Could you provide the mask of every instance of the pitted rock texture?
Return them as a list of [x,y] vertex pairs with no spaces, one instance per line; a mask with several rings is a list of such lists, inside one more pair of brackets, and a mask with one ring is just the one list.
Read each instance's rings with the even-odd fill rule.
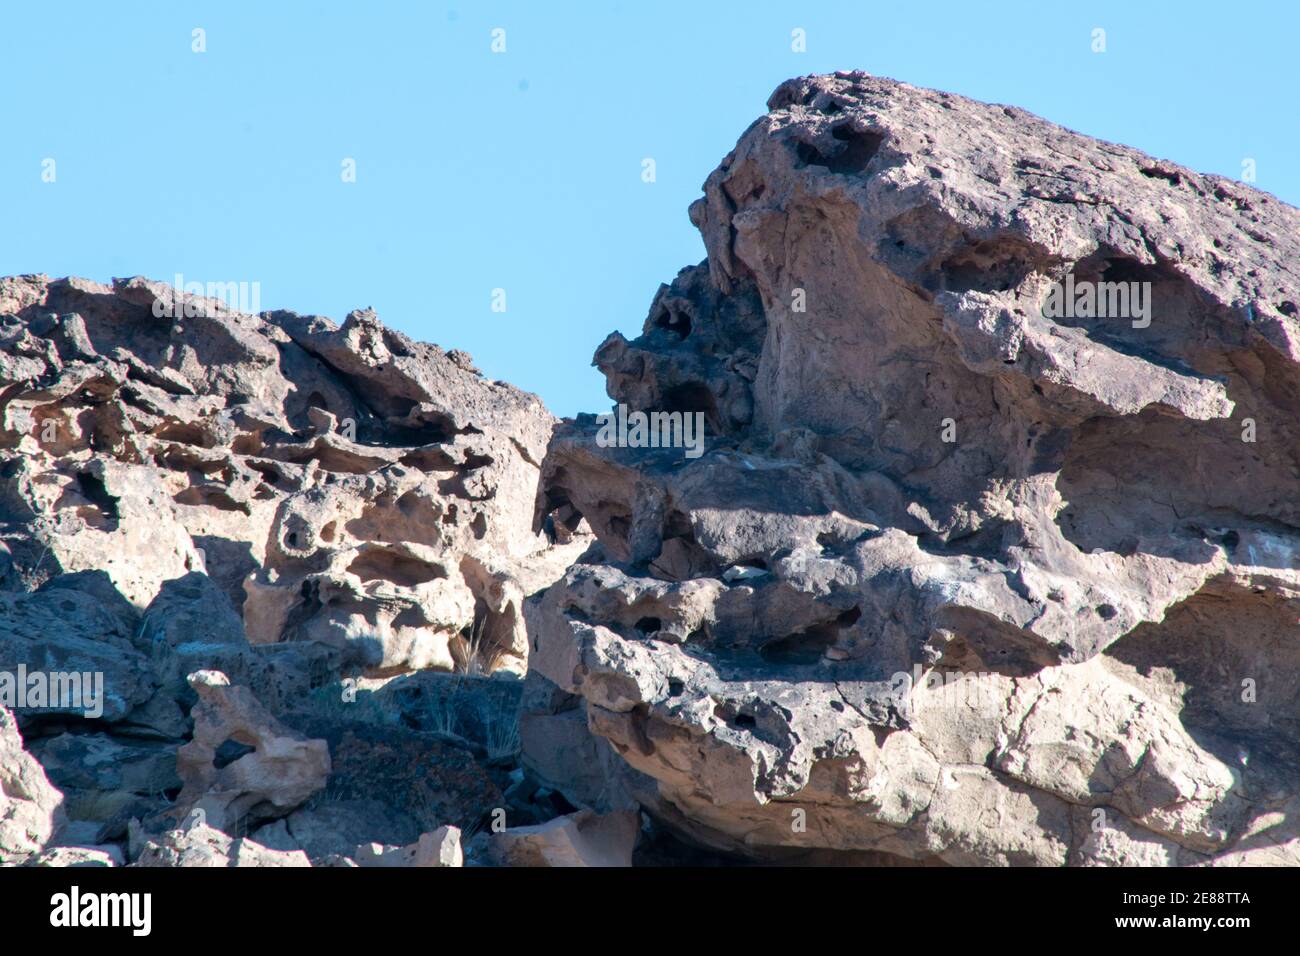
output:
[[230,598],[252,644],[310,640],[342,650],[345,662],[379,674],[431,667],[449,669],[476,644],[492,665],[522,671],[525,648],[520,604],[525,593],[554,578],[567,563],[531,525],[538,473],[554,420],[536,397],[478,375],[466,354],[416,342],[382,325],[370,310],[353,312],[343,324],[284,311],[245,315],[216,300],[177,294],[169,286],[138,278],[102,285],[84,280],[25,276],[0,280],[0,538],[10,549],[0,572],[27,588],[69,571],[102,570],[138,612],[155,600],[164,582],[202,571]]
[[[53,846],[112,846],[151,840],[157,865],[258,865],[260,853],[190,837],[200,822],[236,840],[271,817],[315,859],[350,854],[360,843],[405,847],[446,825],[473,827],[502,797],[517,750],[513,707],[527,652],[522,601],[556,579],[590,541],[584,526],[533,526],[540,468],[555,420],[536,397],[481,376],[464,353],[419,343],[384,327],[370,310],[353,312],[343,324],[283,311],[249,315],[139,277],[104,285],[80,279],[0,278],[0,690],[13,705],[2,721],[12,780],[0,802],[0,858],[23,859]],[[426,670],[454,671],[458,677],[508,689],[501,707],[487,709],[471,740],[462,707],[406,721],[401,708],[421,709],[417,678]],[[13,681],[33,672],[103,678],[100,700],[14,697]],[[372,693],[406,677],[408,693]]]
[[198,822],[185,828],[167,831],[157,839],[144,841],[132,866],[174,868],[311,867],[310,861],[301,850],[282,851],[264,846],[247,837],[233,838],[221,830]]
[[0,865],[12,865],[26,861],[41,853],[62,819],[62,794],[51,785],[43,768],[23,747],[23,740],[12,713],[0,705]]
[[332,769],[328,744],[322,739],[308,739],[282,726],[245,687],[232,687],[227,676],[218,671],[198,671],[187,678],[200,698],[192,710],[194,725],[193,739],[176,751],[176,771],[183,784],[172,813],[181,817],[200,810],[202,819],[227,832],[247,822],[285,816],[323,789]]
[[[558,429],[545,462],[539,512],[559,528],[589,523],[600,544],[527,610],[533,653],[521,727],[528,766],[577,805],[606,810],[636,804],[692,840],[769,860],[808,850],[927,863],[1064,865],[1300,863],[1300,497],[1300,213],[1267,194],[1064,130],[1024,112],[849,72],[787,81],[707,182],[691,212],[709,255],[659,291],[638,340],[612,335],[595,354],[613,399],[637,410],[703,412],[710,428],[706,454],[692,461],[678,449],[601,448],[590,416]],[[1045,317],[1053,288],[1124,282],[1149,293],[1150,316]]]

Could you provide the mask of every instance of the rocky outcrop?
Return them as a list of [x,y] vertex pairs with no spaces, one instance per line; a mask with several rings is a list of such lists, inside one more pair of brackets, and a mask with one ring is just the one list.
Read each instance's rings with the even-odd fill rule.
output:
[[[371,310],[353,312],[343,324],[285,311],[253,315],[140,278],[110,284],[23,275],[0,280],[0,701],[10,703],[34,762],[15,737],[0,851],[7,861],[38,853],[43,865],[118,848],[133,830],[158,865],[258,865],[260,851],[188,837],[195,825],[240,838],[252,829],[314,859],[348,858],[359,845],[375,844],[430,861],[455,856],[445,836],[421,849],[420,835],[475,825],[505,798],[518,748],[514,711],[527,650],[522,601],[554,580],[588,543],[581,529],[533,527],[539,470],[555,421],[536,397],[481,376],[465,353],[418,343],[382,325]],[[433,713],[422,691],[428,671],[455,671],[458,679]],[[62,844],[52,812],[61,792],[78,843]],[[76,678],[79,694],[52,694],[53,681]],[[41,694],[14,693],[30,674],[43,681]],[[530,804],[521,822],[537,822]]]
[[611,447],[590,415],[559,429],[546,459],[539,513],[557,527],[591,526],[600,544],[527,610],[533,656],[520,730],[528,766],[578,805],[601,809],[641,805],[661,824],[706,845],[767,860],[826,850],[856,860],[988,865],[1300,863],[1300,644],[1300,519],[1294,493],[1300,473],[1300,213],[1257,190],[1072,133],[1023,112],[854,73],[787,81],[713,174],[691,212],[709,256],[659,290],[638,340],[612,335],[595,353],[613,399],[631,411],[702,414],[708,428],[705,454],[693,459],[679,447]]
[[690,212],[709,255],[658,290],[639,338],[611,335],[595,352],[618,419],[555,421],[535,397],[479,375],[465,354],[415,342],[357,310],[341,324],[280,310],[251,316],[148,280],[0,278],[0,864],[169,866],[555,866],[737,861],[943,865],[1294,865],[1300,862],[1300,539],[1300,213],[1259,191],[1074,134],[1026,113],[853,73],[788,81],[713,174]]
[[[137,614],[149,610],[166,583],[198,573],[229,599],[230,608],[188,603],[215,627],[214,642],[231,643],[240,619],[250,643],[315,642],[338,650],[346,664],[375,674],[470,665],[523,671],[522,597],[557,576],[569,559],[531,525],[538,473],[554,421],[535,396],[481,377],[465,354],[418,343],[382,325],[371,311],[354,311],[343,324],[284,311],[252,315],[139,278],[102,285],[84,280],[26,276],[0,280],[0,453],[6,462],[0,482],[0,541],[7,545],[3,575],[25,591],[70,572],[103,571]],[[170,604],[145,615],[155,638],[175,649],[196,641]],[[124,674],[120,695],[127,706],[143,693]],[[131,667],[132,657],[117,647],[106,650]]]

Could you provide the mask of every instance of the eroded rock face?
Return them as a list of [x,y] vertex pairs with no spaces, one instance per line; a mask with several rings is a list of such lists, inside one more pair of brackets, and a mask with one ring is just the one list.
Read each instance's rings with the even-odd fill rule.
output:
[[40,853],[50,839],[61,819],[62,794],[51,785],[39,763],[23,749],[23,741],[12,713],[0,705],[0,865],[12,865],[23,862]]
[[144,840],[132,866],[173,868],[182,867],[218,868],[269,867],[311,867],[310,859],[300,850],[283,851],[266,847],[247,837],[233,838],[220,830],[201,823],[165,832],[156,839]]
[[494,865],[528,867],[630,867],[638,834],[639,816],[633,811],[616,811],[605,815],[583,810],[538,825],[508,829],[485,836],[483,854],[486,861]]
[[[521,604],[524,594],[554,579],[569,561],[532,523],[538,473],[554,421],[536,397],[480,376],[465,354],[418,343],[382,325],[371,310],[353,312],[343,324],[283,311],[246,316],[219,301],[175,294],[169,286],[138,278],[102,285],[84,280],[25,276],[0,280],[0,540],[9,547],[0,574],[26,590],[69,571],[102,570],[139,613],[148,609],[165,583],[199,571],[226,594],[253,644],[309,640],[340,649],[347,664],[378,674],[452,665],[470,654],[468,638],[475,636],[488,665],[522,670],[525,651]],[[171,623],[153,621],[171,644],[178,643]]]
[[329,747],[323,739],[309,739],[280,724],[245,687],[232,686],[225,674],[208,670],[189,675],[188,681],[200,697],[193,709],[194,738],[176,751],[176,771],[183,785],[172,813],[179,818],[201,810],[203,821],[226,832],[255,821],[287,815],[323,788],[331,771]]
[[798,848],[881,854],[921,862],[991,865],[1300,863],[1300,642],[1300,522],[1296,491],[1300,477],[1300,213],[1259,191],[1074,134],[1023,112],[852,73],[783,83],[690,208],[709,255],[659,291],[640,339],[611,336],[595,354],[612,398],[634,410],[703,413],[710,427],[706,454],[691,460],[680,449],[602,447],[596,422],[584,417],[557,432],[545,464],[539,511],[560,528],[588,520],[601,545],[527,609],[533,654],[521,730],[528,764],[577,804],[604,810],[638,804],[684,835],[718,848],[776,860]]
[[[258,865],[259,852],[185,837],[197,820],[235,839],[257,825],[316,859],[347,859],[358,845],[410,848],[422,860],[452,859],[450,842],[419,844],[421,834],[474,824],[499,804],[518,749],[513,712],[526,653],[522,600],[556,579],[590,540],[580,522],[556,528],[533,525],[540,466],[555,421],[535,397],[480,375],[465,354],[411,341],[360,310],[342,324],[284,311],[251,316],[144,279],[95,282],[24,275],[0,280],[0,705],[13,698],[12,785],[0,813],[0,859],[18,859],[72,838],[54,831],[59,789],[77,840],[93,848],[152,839],[160,865]],[[423,705],[421,671],[452,670],[504,692],[472,708],[452,684],[445,713]],[[101,689],[95,700],[13,696],[26,672]],[[48,852],[41,860],[56,866],[72,854]],[[404,683],[383,696],[372,692],[393,679]]]

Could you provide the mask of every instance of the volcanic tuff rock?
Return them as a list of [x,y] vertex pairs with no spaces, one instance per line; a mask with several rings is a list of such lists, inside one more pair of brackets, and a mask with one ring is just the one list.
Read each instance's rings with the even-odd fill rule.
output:
[[61,815],[62,795],[50,783],[41,765],[23,749],[23,741],[12,712],[0,705],[0,865],[10,865],[40,853],[52,835]]
[[[1253,189],[1077,135],[1025,113],[852,73],[785,82],[690,209],[709,256],[658,291],[639,339],[611,335],[595,353],[612,398],[634,410],[698,413],[708,421],[707,452],[601,447],[590,415],[559,426],[534,397],[480,377],[464,354],[413,342],[359,310],[341,324],[284,311],[247,315],[147,280],[0,279],[0,667],[104,674],[103,715],[76,706],[0,708],[0,860],[218,866],[460,863],[459,839],[508,806],[509,829],[465,841],[471,864],[628,863],[643,832],[656,858],[674,853],[670,832],[719,851],[770,860],[942,864],[1300,864],[1300,460],[1300,213]],[[1042,312],[1058,289],[1136,288],[1151,313]],[[481,675],[529,668],[524,686]]]
[[[535,396],[481,377],[464,354],[413,341],[381,324],[371,310],[353,312],[340,327],[323,318],[281,311],[246,316],[218,300],[176,294],[169,286],[138,278],[101,285],[84,279],[0,278],[0,542],[9,547],[0,574],[24,590],[73,571],[102,570],[137,614],[157,599],[164,583],[201,571],[229,601],[231,609],[196,608],[197,620],[218,624],[219,642],[249,643],[312,642],[339,650],[343,664],[379,674],[464,663],[474,642],[489,665],[523,670],[522,598],[560,573],[569,559],[531,526],[537,477],[554,421]],[[150,616],[159,640],[175,649],[204,641],[175,631],[169,606]],[[118,693],[126,707],[149,695],[124,674]],[[185,668],[177,667],[170,681],[182,695]],[[113,648],[128,668],[136,666],[126,649]]]
[[[103,675],[102,714],[87,701],[17,701],[1,727],[10,781],[0,808],[0,855],[15,860],[49,845],[118,845],[134,832],[132,859],[151,841],[150,859],[167,866],[262,858],[247,845],[192,837],[192,808],[234,838],[269,817],[284,815],[283,835],[314,858],[351,853],[359,844],[409,845],[447,825],[471,827],[502,800],[510,770],[484,764],[514,760],[514,708],[526,654],[522,600],[556,579],[590,539],[581,528],[539,529],[532,525],[540,468],[555,420],[536,397],[480,376],[465,353],[414,342],[381,324],[371,310],[353,312],[343,324],[283,311],[250,315],[139,277],[112,283],[24,276],[0,279],[0,671]],[[460,673],[434,708],[418,679],[377,696],[384,683],[453,668]],[[433,860],[455,856],[442,838],[417,854]],[[56,815],[62,790],[69,820]]]
[[[595,354],[612,398],[633,409],[702,412],[710,428],[707,454],[693,461],[674,449],[601,448],[590,417],[558,429],[545,462],[539,511],[561,528],[588,521],[600,544],[527,610],[532,656],[520,733],[532,772],[579,805],[602,810],[640,804],[662,823],[713,847],[771,859],[835,850],[860,860],[971,864],[1211,864],[1300,862],[1300,496],[1300,212],[1255,189],[1081,136],[1023,112],[854,73],[789,80],[714,173],[690,211],[709,256],[660,289],[638,340],[612,335]],[[1132,283],[1149,292],[1150,315],[1044,317],[1053,284]]]
[[178,818],[200,809],[213,826],[228,831],[248,821],[287,815],[324,787],[331,771],[330,749],[323,739],[308,739],[282,726],[245,687],[231,686],[227,676],[218,671],[198,671],[187,678],[200,697],[192,712],[194,723],[193,738],[176,752],[176,771],[184,785],[173,812]]

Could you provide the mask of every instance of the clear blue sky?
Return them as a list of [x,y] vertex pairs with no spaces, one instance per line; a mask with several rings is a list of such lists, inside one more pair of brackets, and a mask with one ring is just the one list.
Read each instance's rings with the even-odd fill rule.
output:
[[[589,357],[608,331],[638,332],[657,285],[704,255],[685,212],[706,177],[787,76],[852,68],[1029,109],[1061,124],[1206,171],[1239,178],[1244,156],[1257,160],[1257,185],[1294,204],[1300,202],[1300,81],[1296,61],[1300,4],[966,2],[541,2],[135,2],[6,0],[0,26],[0,273],[39,272],[99,279],[128,275],[260,283],[261,305],[342,317],[370,304],[387,323],[419,338],[470,351],[484,373],[538,392],[559,415],[609,407]],[[506,289],[506,313],[490,310],[493,288]],[[1106,29],[1106,53],[1090,50],[1094,27]],[[791,52],[794,28],[806,30],[807,53]],[[357,182],[340,179],[345,156],[356,159]],[[656,183],[640,178],[644,157],[657,161]],[[506,53],[493,54],[490,33],[506,30]],[[206,30],[206,53],[191,52],[195,27]],[[41,182],[44,159],[56,159],[54,183]]]

